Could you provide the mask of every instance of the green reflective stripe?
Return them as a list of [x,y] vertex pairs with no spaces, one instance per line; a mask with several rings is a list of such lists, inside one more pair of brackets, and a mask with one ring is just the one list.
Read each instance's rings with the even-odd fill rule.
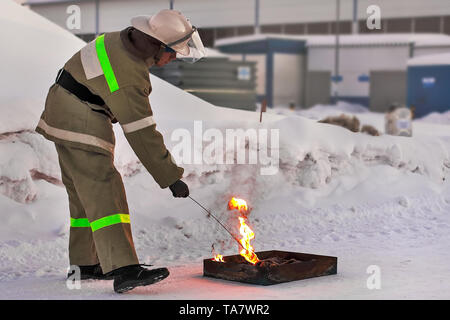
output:
[[111,93],[119,89],[119,85],[118,84],[112,68],[105,48],[104,39],[104,34],[97,38],[95,43],[96,47],[97,55],[106,80],[110,89]]
[[91,227],[93,232],[94,232],[99,229],[112,225],[120,223],[130,223],[130,221],[129,214],[116,214],[108,216],[107,216],[91,222]]
[[90,227],[90,224],[87,218],[79,218],[77,219],[71,218],[71,227]]

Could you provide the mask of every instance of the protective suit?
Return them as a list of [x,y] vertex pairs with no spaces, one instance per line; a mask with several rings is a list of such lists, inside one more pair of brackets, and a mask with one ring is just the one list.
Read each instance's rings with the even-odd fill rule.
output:
[[162,135],[157,131],[148,97],[152,89],[149,77],[149,67],[164,48],[149,47],[148,52],[137,50],[131,36],[135,30],[131,27],[118,32],[106,33],[89,43],[72,57],[64,66],[64,71],[59,73],[56,83],[50,88],[43,113],[37,127],[36,131],[55,143],[59,158],[63,181],[69,197],[71,222],[69,248],[70,265],[92,265],[100,263],[104,273],[124,266],[139,264],[133,243],[130,224],[130,217],[123,182],[113,163],[115,139],[111,124],[116,122],[120,124],[129,143],[139,159],[161,188],[169,187],[183,176],[183,169],[177,166],[164,144]]

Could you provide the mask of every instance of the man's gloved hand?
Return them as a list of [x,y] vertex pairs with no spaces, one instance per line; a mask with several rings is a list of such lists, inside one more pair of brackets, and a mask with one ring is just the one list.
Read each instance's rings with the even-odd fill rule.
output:
[[170,191],[171,190],[174,197],[181,197],[186,198],[188,195],[189,197],[189,189],[187,185],[187,184],[180,180],[177,180],[176,182],[169,186]]

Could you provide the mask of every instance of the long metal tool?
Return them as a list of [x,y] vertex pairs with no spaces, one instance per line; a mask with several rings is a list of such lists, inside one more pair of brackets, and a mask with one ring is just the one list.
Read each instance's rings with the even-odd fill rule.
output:
[[213,214],[197,201],[190,196],[187,196],[198,205],[212,217],[227,231],[234,240],[238,242],[239,246],[245,249],[237,238],[221,223]]

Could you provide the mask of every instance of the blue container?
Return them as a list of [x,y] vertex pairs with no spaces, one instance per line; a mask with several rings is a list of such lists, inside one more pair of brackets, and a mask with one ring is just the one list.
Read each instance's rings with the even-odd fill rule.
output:
[[415,107],[415,117],[422,117],[432,112],[444,112],[450,110],[450,65],[430,65],[422,66],[408,66],[407,85],[407,105]]

